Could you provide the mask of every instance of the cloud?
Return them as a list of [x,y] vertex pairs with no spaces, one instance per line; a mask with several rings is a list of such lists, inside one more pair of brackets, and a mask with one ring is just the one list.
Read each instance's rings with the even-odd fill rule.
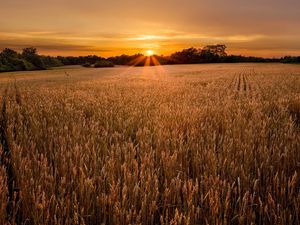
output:
[[15,46],[19,48],[29,46],[41,47],[40,51],[51,54],[63,53],[65,51],[74,54],[92,53],[111,54],[118,54],[121,50],[125,53],[132,52],[132,49],[156,48],[156,52],[166,54],[174,50],[185,47],[196,46],[200,47],[207,44],[218,43],[227,44],[229,48],[245,52],[262,51],[261,49],[267,49],[266,57],[272,50],[277,53],[283,49],[287,52],[297,52],[299,48],[296,40],[300,40],[300,30],[295,28],[300,27],[300,0],[225,0],[163,0],[140,1],[136,0],[117,0],[107,1],[91,0],[87,2],[80,0],[29,0],[25,1],[15,0],[1,1],[0,16],[0,38],[1,46]]

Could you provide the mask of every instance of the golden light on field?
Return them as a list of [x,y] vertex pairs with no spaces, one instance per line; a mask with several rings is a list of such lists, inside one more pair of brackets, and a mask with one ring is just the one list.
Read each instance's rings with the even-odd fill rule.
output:
[[[68,68],[29,72],[20,72],[1,74],[0,79],[0,155],[6,157],[0,164],[0,224],[84,224],[88,225],[105,224],[223,224],[299,224],[300,198],[299,182],[300,142],[299,130],[300,124],[300,102],[297,97],[300,93],[300,67],[286,64],[211,64],[158,67],[126,67],[95,70]],[[142,56],[131,65],[155,65],[155,56]],[[64,78],[67,72],[72,79]]]
[[152,50],[147,50],[146,53],[147,56],[153,56],[154,55],[154,51]]

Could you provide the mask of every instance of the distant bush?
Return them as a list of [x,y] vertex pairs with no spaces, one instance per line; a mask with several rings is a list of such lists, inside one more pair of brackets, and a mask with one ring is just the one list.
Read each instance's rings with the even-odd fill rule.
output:
[[24,66],[24,70],[33,71],[31,70],[36,70],[35,66],[31,63],[23,59],[22,59]]
[[41,59],[46,68],[57,67],[65,65],[56,57],[46,56],[40,56]]
[[285,56],[285,57],[281,59],[282,64],[283,63],[287,63],[296,64],[300,63],[300,56],[296,57],[297,56],[292,57],[294,56]]
[[92,65],[101,60],[105,60],[104,58],[94,55],[91,55],[87,56],[77,56],[79,57],[71,56],[64,57],[62,56],[58,56],[57,59],[62,62],[63,65],[83,65],[89,63],[91,65]]
[[94,66],[95,68],[110,67],[114,67],[114,65],[111,61],[107,60],[102,60],[97,62],[96,62]]
[[0,72],[4,72],[9,71],[9,67],[6,65],[4,65],[0,60]]
[[33,65],[29,62],[23,59],[17,58],[15,59],[11,59],[10,63],[11,61],[10,67],[12,71],[31,70],[35,70],[35,69],[34,65]]
[[81,66],[89,68],[90,66],[91,68],[91,64],[89,63],[85,63]]

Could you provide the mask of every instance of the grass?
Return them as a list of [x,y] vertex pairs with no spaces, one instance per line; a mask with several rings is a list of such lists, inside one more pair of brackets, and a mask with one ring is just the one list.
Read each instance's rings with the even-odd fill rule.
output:
[[[0,223],[35,224],[300,224],[300,138],[297,123],[298,104],[293,103],[300,95],[300,68],[293,65],[262,64],[179,66],[128,69],[120,68],[99,70],[93,69],[76,69],[68,71],[69,77],[64,76],[64,71],[53,71],[53,75],[47,71],[48,77],[39,72],[14,74],[17,82],[4,75],[0,80],[2,93],[7,89],[7,94],[2,94],[1,101],[5,101],[6,133],[10,148],[12,167],[16,177],[15,182],[20,194],[19,199],[9,199],[7,169],[2,161],[0,171],[0,210]],[[13,213],[8,214],[7,206],[9,201],[13,203]]]

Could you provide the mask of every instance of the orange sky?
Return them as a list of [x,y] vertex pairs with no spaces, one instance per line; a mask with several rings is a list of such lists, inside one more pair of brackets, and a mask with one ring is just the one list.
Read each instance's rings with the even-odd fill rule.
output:
[[0,0],[0,49],[8,47],[18,50],[30,46],[37,47],[41,54],[60,55],[81,55],[94,54],[107,57],[112,55],[142,53],[149,49],[154,50],[156,54],[162,54],[166,55],[178,50],[189,47],[201,47],[208,44],[226,44],[228,48],[228,53],[237,54],[276,57],[286,55],[300,55],[300,0],[294,0],[189,0],[153,0],[149,1],[135,0],[42,0]]

